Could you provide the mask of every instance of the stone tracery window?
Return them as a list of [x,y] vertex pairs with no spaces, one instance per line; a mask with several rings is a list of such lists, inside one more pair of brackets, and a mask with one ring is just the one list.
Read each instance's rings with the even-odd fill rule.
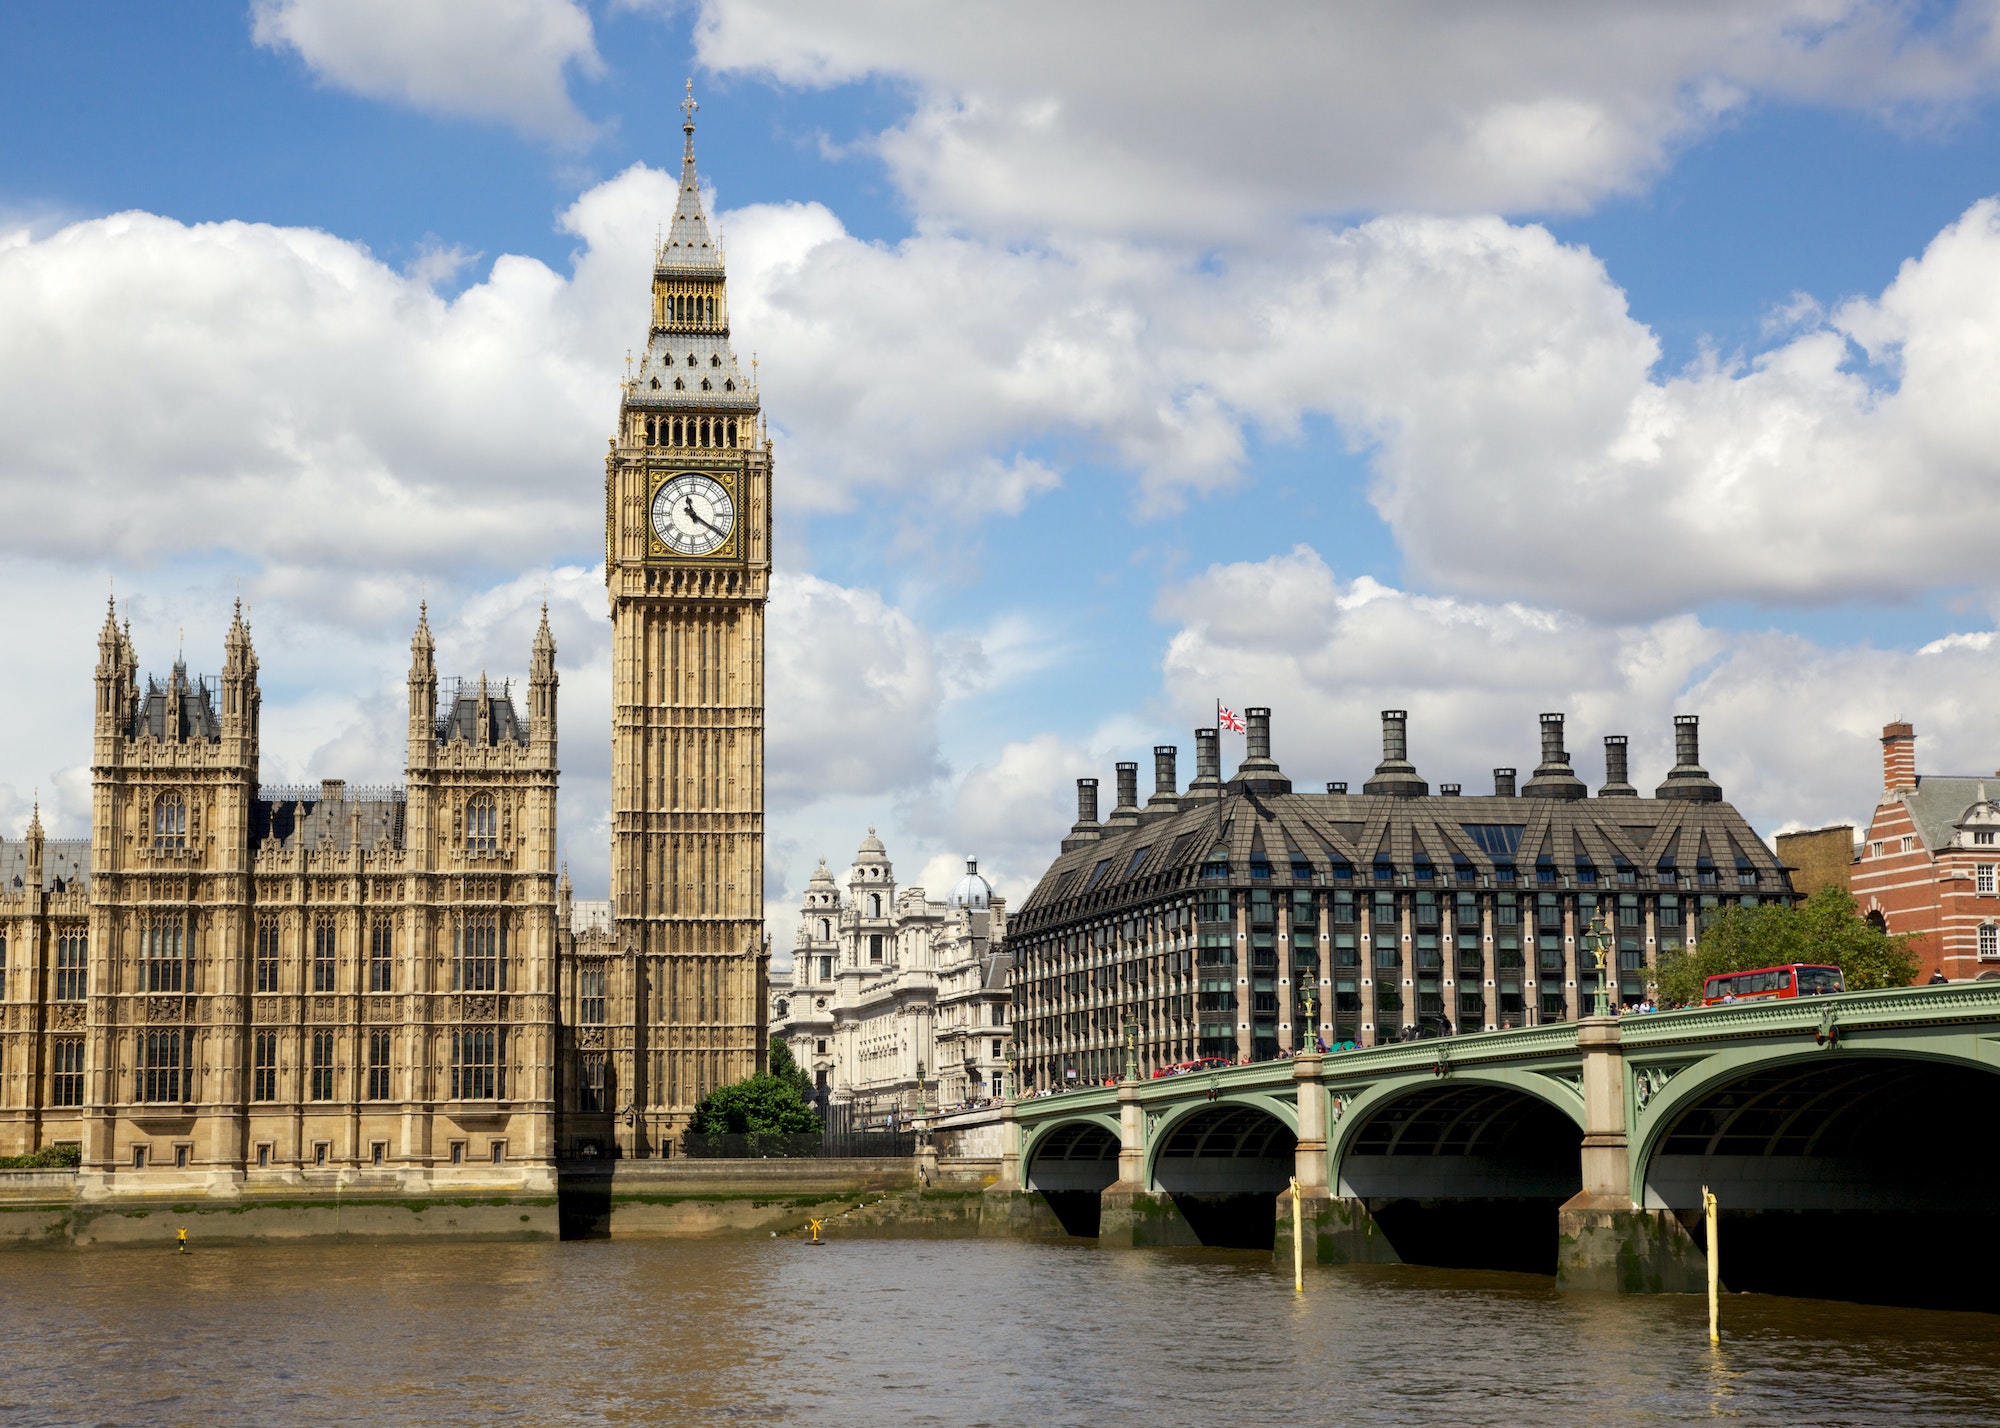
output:
[[499,845],[497,808],[491,795],[481,794],[468,799],[466,822],[466,848],[474,856],[492,856],[497,854]]
[[137,1099],[143,1102],[162,1103],[178,1103],[188,1098],[190,1076],[184,1075],[190,1032],[175,1030],[146,1032],[140,1041],[141,1063],[138,1074]]
[[336,991],[337,934],[332,923],[323,919],[315,922],[313,929],[312,960],[312,990],[317,993]]
[[505,1030],[481,1028],[455,1032],[452,1036],[451,1098],[455,1100],[487,1100],[505,1098]]
[[81,928],[59,932],[56,941],[56,965],[55,1000],[65,1002],[76,1002],[85,1000],[87,993],[87,933]]
[[156,852],[183,852],[187,846],[187,814],[185,800],[178,791],[169,791],[158,796],[153,807],[153,845]]
[[371,992],[390,992],[394,990],[393,964],[394,946],[393,925],[386,919],[377,919],[371,923],[369,935],[369,974],[368,987]]
[[141,932],[144,988],[150,992],[178,992],[184,989],[187,950],[185,921],[177,916],[150,920]]
[[498,915],[493,913],[473,913],[464,917],[459,924],[453,974],[453,991],[493,991],[505,989],[502,927]]
[[279,989],[279,928],[274,918],[260,918],[258,922],[254,964],[254,989],[260,993],[276,993]]

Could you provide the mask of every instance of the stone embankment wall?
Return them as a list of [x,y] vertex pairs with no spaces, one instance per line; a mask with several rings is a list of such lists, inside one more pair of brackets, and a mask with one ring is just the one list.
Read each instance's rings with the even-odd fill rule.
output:
[[482,1192],[475,1186],[455,1187],[451,1193],[399,1194],[395,1185],[297,1185],[274,1191],[227,1196],[197,1193],[151,1197],[121,1195],[115,1202],[78,1196],[76,1172],[0,1172],[0,1247],[125,1246],[171,1247],[184,1228],[191,1244],[346,1238],[374,1240],[448,1238],[551,1240],[558,1235],[557,1197]]
[[529,1239],[755,1236],[801,1233],[817,1218],[831,1235],[891,1237],[1062,1237],[1063,1230],[1040,1196],[993,1193],[999,1161],[926,1156],[906,1159],[813,1159],[624,1161],[562,1170],[556,1194],[526,1195],[503,1188],[455,1185],[444,1191],[417,1193],[392,1178],[299,1183],[276,1190],[168,1190],[156,1197],[125,1194],[110,1202],[79,1195],[76,1171],[0,1172],[0,1246],[171,1246],[183,1227],[194,1245],[309,1239]]

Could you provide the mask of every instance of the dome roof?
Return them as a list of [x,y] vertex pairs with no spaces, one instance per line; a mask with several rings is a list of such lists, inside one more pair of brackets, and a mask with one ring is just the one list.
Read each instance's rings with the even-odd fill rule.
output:
[[854,860],[857,865],[887,863],[886,849],[871,826],[866,837],[862,842]]
[[984,910],[990,907],[992,889],[986,879],[978,873],[976,859],[967,857],[967,874],[956,883],[948,897],[948,907]]
[[823,857],[818,860],[818,865],[809,882],[809,886],[832,888],[836,885]]

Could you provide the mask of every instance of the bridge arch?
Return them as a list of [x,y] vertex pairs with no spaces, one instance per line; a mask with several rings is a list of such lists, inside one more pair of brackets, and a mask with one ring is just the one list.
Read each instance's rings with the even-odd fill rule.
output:
[[1721,1213],[1721,1269],[1730,1289],[1990,1310],[1985,1288],[2000,1271],[2000,1252],[1975,1235],[1955,1235],[1948,1255],[1933,1253],[1938,1230],[1987,1223],[2000,1211],[2000,1148],[1982,1131],[1979,1113],[2000,1091],[2000,1071],[1980,1061],[1973,1037],[1940,1037],[1895,1045],[1820,1047],[1809,1044],[1732,1049],[1684,1067],[1648,1100],[1632,1142],[1633,1200],[1649,1208],[1673,1211],[1692,1229],[1698,1222],[1704,1186],[1716,1193]]
[[1342,1105],[1331,1135],[1336,1194],[1361,1202],[1403,1261],[1466,1268],[1496,1268],[1553,1274],[1557,1265],[1560,1206],[1581,1190],[1582,1101],[1571,1085],[1533,1071],[1493,1068],[1439,1076],[1405,1077],[1376,1084]]
[[1147,1183],[1155,1193],[1169,1197],[1193,1234],[1203,1245],[1238,1248],[1269,1248],[1273,1244],[1274,1197],[1288,1185],[1296,1167],[1296,1111],[1274,1097],[1253,1095],[1193,1103],[1155,1127],[1148,1143]]
[[1120,1134],[1116,1116],[1089,1115],[1057,1121],[1037,1128],[1022,1146],[1022,1182],[1025,1188],[1040,1194],[1069,1234],[1092,1239],[1098,1234],[1101,1192],[1117,1180]]

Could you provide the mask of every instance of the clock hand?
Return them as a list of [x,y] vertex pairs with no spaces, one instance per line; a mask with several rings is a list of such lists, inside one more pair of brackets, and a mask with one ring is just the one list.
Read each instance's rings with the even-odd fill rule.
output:
[[698,514],[693,507],[690,499],[684,499],[684,511],[693,520],[700,524],[705,526],[720,537],[726,538],[727,533],[710,521]]

